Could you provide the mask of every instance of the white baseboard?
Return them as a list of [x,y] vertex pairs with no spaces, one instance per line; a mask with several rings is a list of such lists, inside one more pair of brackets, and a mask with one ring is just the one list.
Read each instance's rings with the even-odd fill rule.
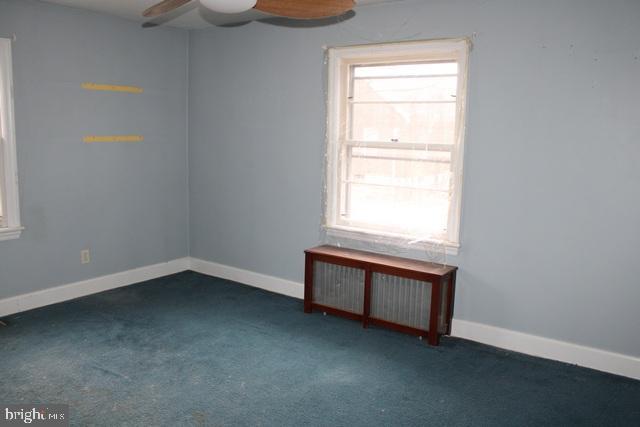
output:
[[281,294],[300,299],[304,298],[304,285],[300,283],[237,268],[195,258],[191,258],[191,270],[196,272],[237,282],[276,293]]
[[[195,258],[182,258],[165,263],[152,265],[18,296],[0,300],[0,317],[116,288],[121,287],[188,270],[237,282],[276,293],[302,299],[304,292],[304,284]],[[458,337],[505,349],[539,357],[560,361],[633,378],[640,379],[640,358],[533,335],[474,322],[454,319],[452,327],[452,335]]]
[[133,284],[184,271],[189,269],[189,258],[182,258],[167,262],[143,267],[64,285],[0,300],[0,317],[6,316],[17,313],[49,305],[108,290]]
[[611,373],[636,379],[640,379],[640,358],[557,340],[469,321],[454,319],[452,325],[452,336],[479,342],[485,344],[534,356],[560,361]]
[[[564,362],[633,378],[640,379],[640,358],[634,357],[538,336],[463,320],[454,319],[452,326],[452,336],[466,339],[501,348],[535,356]],[[191,258],[191,269],[196,272],[211,276],[219,277],[255,287],[301,299],[303,298],[304,284],[199,259]]]

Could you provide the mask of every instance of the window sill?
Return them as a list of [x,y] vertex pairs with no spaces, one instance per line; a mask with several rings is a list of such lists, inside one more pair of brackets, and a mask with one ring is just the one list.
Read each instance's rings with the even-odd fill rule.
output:
[[24,227],[13,227],[11,228],[0,228],[0,241],[10,240],[17,239],[21,236],[21,234],[24,229]]
[[456,243],[439,241],[413,241],[410,237],[398,235],[368,232],[349,227],[339,226],[333,226],[324,226],[327,235],[338,238],[344,238],[372,244],[382,244],[406,249],[425,250],[433,251],[437,248],[443,248],[446,254],[452,256],[458,256],[460,245]]

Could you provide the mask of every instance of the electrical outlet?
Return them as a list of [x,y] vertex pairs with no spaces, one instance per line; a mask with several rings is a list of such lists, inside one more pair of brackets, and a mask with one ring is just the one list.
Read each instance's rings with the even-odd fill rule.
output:
[[90,250],[88,249],[86,249],[81,251],[81,263],[84,264],[89,264],[91,259],[90,254]]

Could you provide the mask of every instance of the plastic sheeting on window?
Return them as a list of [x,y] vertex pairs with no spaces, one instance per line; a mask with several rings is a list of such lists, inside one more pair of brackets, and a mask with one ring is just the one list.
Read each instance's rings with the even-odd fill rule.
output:
[[399,43],[327,49],[325,56],[325,94],[327,98],[327,132],[323,209],[323,240],[339,246],[356,242],[365,249],[402,253],[412,249],[419,251],[429,261],[446,264],[448,254],[457,249],[459,225],[467,70],[467,59],[470,43],[467,39]]

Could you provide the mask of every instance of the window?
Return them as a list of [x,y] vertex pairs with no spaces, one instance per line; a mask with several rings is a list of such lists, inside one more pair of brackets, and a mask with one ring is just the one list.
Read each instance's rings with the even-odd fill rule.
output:
[[339,48],[329,49],[329,77],[327,167],[325,226],[329,234],[367,240],[377,239],[390,243],[410,243],[425,242],[443,244],[454,253],[459,245],[459,237],[467,66],[469,41],[460,39]]
[[19,216],[19,211],[17,177],[17,169],[13,105],[12,69],[11,48],[11,40],[0,38],[0,241],[19,237],[22,229]]

